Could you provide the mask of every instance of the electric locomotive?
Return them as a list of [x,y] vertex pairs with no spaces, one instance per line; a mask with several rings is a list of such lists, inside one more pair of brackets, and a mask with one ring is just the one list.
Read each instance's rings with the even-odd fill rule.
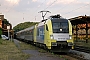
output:
[[[20,32],[18,32],[17,36],[19,36],[20,40],[21,39],[23,38],[20,38],[20,36],[21,36],[25,37],[23,39],[24,39],[31,42],[36,45],[43,47],[46,49],[48,49],[54,52],[66,52],[73,47],[72,31],[72,26],[69,20],[66,19],[61,17],[60,15],[55,15],[51,16],[47,19],[43,20],[38,24],[37,24],[32,28],[33,27],[26,28],[28,29],[23,30]],[[24,34],[21,34],[22,33]]]
[[69,50],[69,48],[70,50],[73,45],[72,32],[72,26],[69,20],[66,19],[61,17],[60,15],[55,15],[51,16],[47,19],[45,20],[41,20],[43,21],[38,24],[36,30],[37,28],[36,41],[36,42],[40,43],[45,46],[48,47],[46,48],[56,52],[64,52]]

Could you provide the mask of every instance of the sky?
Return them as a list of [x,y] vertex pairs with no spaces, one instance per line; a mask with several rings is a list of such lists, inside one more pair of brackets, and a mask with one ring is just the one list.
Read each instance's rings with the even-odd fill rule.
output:
[[84,15],[90,16],[90,0],[0,0],[0,15],[4,15],[5,16],[5,20],[6,19],[11,23],[13,27],[20,23],[29,22],[40,22],[42,19],[42,14],[38,12],[43,11],[49,11],[52,13],[47,13],[45,17],[45,19],[52,15],[59,14],[64,18],[68,19],[73,18],[79,16],[86,16]]

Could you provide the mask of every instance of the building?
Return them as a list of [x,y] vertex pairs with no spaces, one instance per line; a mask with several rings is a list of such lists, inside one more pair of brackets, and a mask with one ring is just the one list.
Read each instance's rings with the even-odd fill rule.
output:
[[84,16],[80,16],[68,19],[71,21],[71,22],[73,26],[73,27],[72,30],[73,28],[73,33],[75,40],[87,41],[86,42],[86,44],[89,40],[90,42],[90,16],[85,16],[87,15]]
[[4,15],[0,15],[0,35],[4,35],[8,36],[8,31],[7,26],[11,26],[10,27],[9,31],[10,37],[13,36],[14,32],[13,34],[12,25],[7,21],[8,20],[4,18]]
[[0,35],[2,35],[2,22],[4,19],[4,15],[0,15]]

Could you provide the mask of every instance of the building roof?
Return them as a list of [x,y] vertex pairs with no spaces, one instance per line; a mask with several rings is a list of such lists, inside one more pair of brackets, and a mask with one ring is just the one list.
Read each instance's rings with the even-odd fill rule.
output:
[[90,16],[85,16],[87,15],[84,16],[80,16],[68,19],[71,21],[72,25],[73,25],[81,24],[90,23]]

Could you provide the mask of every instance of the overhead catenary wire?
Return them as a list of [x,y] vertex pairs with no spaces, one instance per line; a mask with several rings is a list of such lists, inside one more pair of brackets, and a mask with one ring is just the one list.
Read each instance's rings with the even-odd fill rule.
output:
[[[47,0],[45,0],[38,6],[42,6],[45,2]],[[36,12],[40,7],[35,10]]]
[[54,4],[57,0],[54,0],[51,4],[44,9],[45,11],[47,9]]
[[[57,0],[54,0],[51,4],[41,11],[44,11],[55,3]],[[38,15],[38,13],[35,17],[35,21],[36,19],[36,18]],[[33,17],[33,19],[34,19],[34,18]]]
[[[6,12],[9,13],[9,12],[13,7],[14,6],[16,6],[14,5],[18,2],[14,3],[11,8]],[[42,4],[47,0],[45,0],[38,6],[42,6]],[[38,8],[34,11],[36,11],[40,8]],[[23,18],[24,21],[24,16]],[[24,15],[24,11],[23,14]],[[7,9],[7,8],[6,7],[6,9]]]
[[[65,15],[77,10],[85,7],[86,5],[87,7],[90,3],[85,5],[72,10],[71,11],[64,14]],[[46,8],[44,10],[50,7],[53,3],[51,4]],[[70,3],[72,3],[71,1]],[[57,1],[58,0],[56,0],[56,1]],[[67,4],[67,6],[68,6],[68,5]]]
[[[14,3],[11,7],[7,12],[6,14],[9,13],[10,9],[11,11],[14,5],[15,7],[15,4],[18,2]],[[10,1],[11,1],[12,0],[10,0]],[[7,8],[6,7],[6,9],[7,9]]]
[[[58,12],[62,10],[67,7],[73,3],[75,2],[73,1],[71,2],[64,6],[63,6],[58,10],[54,12]],[[76,1],[77,1],[78,0],[76,0]]]
[[[84,6],[88,6],[90,3],[85,5],[72,10],[71,11],[64,14],[65,15],[70,13],[79,9],[84,8]],[[60,11],[64,9],[63,8],[67,7],[68,5],[67,6],[63,6],[62,9],[60,7]],[[69,4],[70,5],[72,2],[69,3]],[[58,9],[56,12],[59,11]],[[76,0],[76,1],[77,1],[78,0]]]
[[[39,15],[37,14],[31,19],[34,20],[35,19],[36,21],[36,17]],[[45,0],[38,6],[42,6],[43,4],[46,0]],[[39,7],[34,11],[36,11],[41,7]],[[37,11],[37,13],[38,13],[38,12]]]
[[[84,7],[79,8],[81,7],[74,9],[69,12],[65,13],[65,15],[77,10],[82,8]],[[47,9],[54,4],[57,0],[54,1],[48,6],[43,10],[46,10]],[[34,18],[36,21],[36,17],[38,16],[38,13]],[[7,13],[12,9],[11,7],[10,10],[9,9]],[[45,2],[41,3],[42,6],[43,3]],[[39,8],[36,9],[36,10],[37,11]],[[15,4],[12,6],[13,7]],[[47,0],[43,0],[45,1]],[[71,3],[72,3],[72,2],[71,1]],[[67,6],[68,6],[68,5],[67,4]],[[62,7],[62,9],[63,9],[63,8]]]
[[65,15],[77,10],[85,7],[86,6],[90,5],[90,3],[85,5],[72,10],[64,14]]
[[[34,11],[36,11],[42,6],[46,0],[45,0],[39,5],[40,7],[39,7]],[[35,21],[37,16],[38,16],[38,11],[37,14],[33,17],[35,17]],[[33,19],[34,21],[34,18]]]

